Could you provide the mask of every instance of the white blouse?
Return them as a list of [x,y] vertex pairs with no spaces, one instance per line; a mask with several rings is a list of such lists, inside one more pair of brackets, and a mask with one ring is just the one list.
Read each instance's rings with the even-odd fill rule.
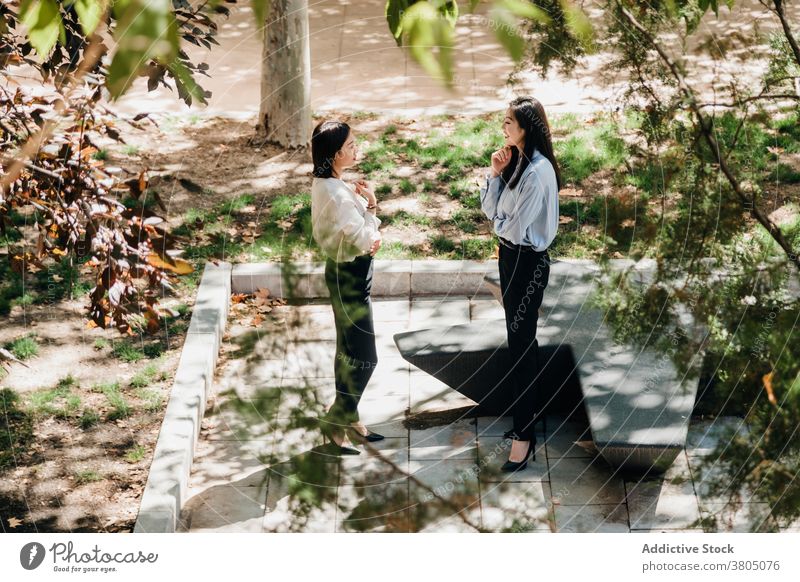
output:
[[369,252],[374,242],[380,237],[378,229],[381,222],[372,211],[367,210],[367,201],[339,178],[316,178],[312,179],[311,200],[312,232],[314,239],[328,257],[337,262],[348,262]]

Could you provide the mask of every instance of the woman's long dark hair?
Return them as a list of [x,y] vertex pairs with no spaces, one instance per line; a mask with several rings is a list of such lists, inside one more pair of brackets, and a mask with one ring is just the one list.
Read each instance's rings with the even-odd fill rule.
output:
[[313,165],[312,176],[320,178],[333,178],[333,164],[336,153],[342,148],[350,132],[350,128],[347,123],[336,121],[324,121],[316,126],[312,134],[312,157]]
[[526,96],[517,98],[510,102],[509,106],[521,128],[525,131],[524,148],[521,160],[518,148],[512,146],[512,158],[502,173],[503,182],[512,188],[516,186],[532,158],[536,149],[550,161],[555,172],[558,190],[561,190],[561,180],[559,167],[554,154],[549,125],[543,106],[536,98]]

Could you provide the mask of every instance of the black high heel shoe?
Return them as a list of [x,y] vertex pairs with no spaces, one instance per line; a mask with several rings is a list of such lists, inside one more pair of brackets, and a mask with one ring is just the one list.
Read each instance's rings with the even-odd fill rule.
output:
[[[338,444],[334,438],[334,426],[326,420],[320,419],[319,423],[319,427],[322,434],[335,454],[344,455],[358,455],[362,452],[358,450]],[[343,441],[344,436],[343,432],[341,435]]]
[[[509,460],[504,463],[500,468],[501,472],[514,472],[524,470],[527,466],[529,458],[533,462],[535,462],[535,454],[536,440],[535,436],[529,441],[529,447],[522,461],[518,462],[514,462]],[[514,432],[513,430],[504,434],[505,438],[510,438],[513,440],[520,440]]]
[[360,442],[376,442],[384,439],[384,436],[367,429],[367,435],[362,435],[354,426],[350,426],[347,428],[348,434],[351,438]]

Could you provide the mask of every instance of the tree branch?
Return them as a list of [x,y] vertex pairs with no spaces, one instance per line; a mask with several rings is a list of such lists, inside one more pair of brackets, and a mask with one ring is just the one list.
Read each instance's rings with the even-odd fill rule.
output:
[[721,170],[745,209],[749,209],[751,215],[768,231],[770,235],[784,251],[791,262],[800,270],[800,254],[794,251],[778,226],[773,222],[758,207],[754,199],[745,192],[740,183],[728,165],[726,158],[722,155],[720,147],[714,136],[711,124],[698,105],[695,93],[687,84],[677,65],[653,36],[620,1],[616,0],[617,6],[630,24],[644,37],[653,49],[655,49],[678,83],[680,91],[684,94],[691,110],[699,124],[703,137],[711,150]]
[[783,0],[772,0],[775,7],[775,12],[779,19],[783,28],[785,36],[791,48],[798,66],[800,66],[800,46],[794,37],[785,14],[785,8]]

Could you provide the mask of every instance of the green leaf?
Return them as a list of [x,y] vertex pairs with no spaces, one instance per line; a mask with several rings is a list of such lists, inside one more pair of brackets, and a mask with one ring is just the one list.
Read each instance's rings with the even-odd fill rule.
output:
[[64,35],[63,24],[56,0],[23,0],[20,9],[21,20],[28,30],[28,36],[32,46],[41,57],[46,57],[58,39]]
[[257,29],[260,29],[265,23],[266,16],[269,12],[270,6],[270,0],[251,0],[251,4]]
[[565,16],[567,27],[570,31],[581,43],[587,49],[592,46],[594,35],[592,26],[588,17],[581,8],[569,0],[561,0],[561,6]]
[[545,25],[552,21],[548,14],[543,10],[529,1],[525,0],[503,0],[499,3],[504,8],[514,15],[520,17],[539,21]]
[[414,4],[403,14],[400,24],[412,55],[415,59],[431,76],[444,80],[448,86],[452,86],[453,76],[452,50],[454,42],[453,35],[453,28],[448,19],[440,15],[434,6],[427,2],[423,1]]
[[112,99],[116,99],[128,89],[139,72],[154,59],[164,64],[171,63],[178,57],[179,41],[177,26],[172,8],[171,0],[118,0],[112,5],[116,22],[114,30],[114,37],[117,43],[117,48],[110,65],[106,83]]
[[408,0],[387,0],[385,8],[385,14],[388,26],[394,37],[398,45],[401,45],[402,33],[403,33],[402,22],[403,16],[406,11],[413,2]]
[[189,106],[195,100],[207,105],[204,90],[198,84],[189,70],[177,57],[172,63],[165,65],[173,73],[179,95]]
[[108,7],[109,0],[75,0],[74,7],[77,14],[79,22],[84,33],[87,36],[91,35],[95,30]]
[[525,47],[525,43],[518,27],[517,19],[506,9],[500,6],[495,6],[489,11],[490,27],[494,29],[496,38],[514,60],[519,61],[524,55]]

